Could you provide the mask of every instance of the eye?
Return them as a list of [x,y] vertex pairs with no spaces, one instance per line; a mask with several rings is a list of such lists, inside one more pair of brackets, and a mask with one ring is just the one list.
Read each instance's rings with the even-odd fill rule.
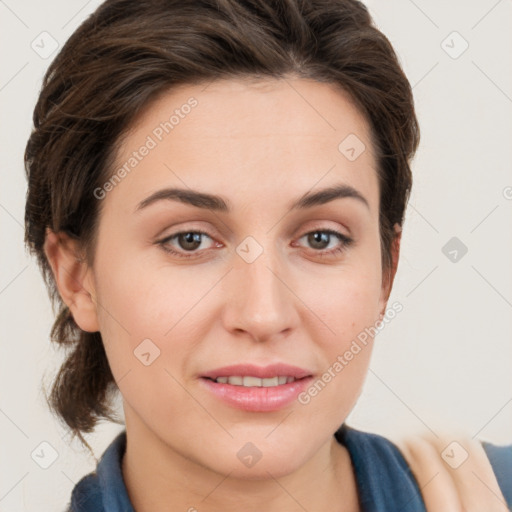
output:
[[[198,230],[192,231],[184,231],[173,234],[158,242],[159,245],[166,251],[178,257],[188,258],[195,256],[201,246],[204,236],[212,240],[213,240],[208,233]],[[170,243],[175,240],[178,245],[180,250],[176,250]],[[203,246],[202,249],[206,249]],[[188,252],[191,254],[186,254]]]
[[[207,250],[209,249],[201,246],[205,237],[209,239],[213,242],[213,238],[206,232],[199,230],[189,230],[175,233],[156,243],[165,251],[179,258],[188,258],[196,256],[201,250]],[[354,241],[344,234],[331,229],[319,229],[305,234],[299,240],[306,238],[308,243],[314,250],[315,254],[321,257],[332,256],[340,253],[348,248]],[[333,243],[336,244],[330,249],[324,249]],[[174,241],[177,245],[173,246]]]
[[[311,247],[314,248],[316,253],[322,257],[327,256],[332,256],[340,253],[348,248],[353,243],[353,239],[337,231],[329,229],[319,229],[305,234],[301,238],[306,238]],[[327,250],[324,248],[329,246],[332,242],[336,243],[333,248]]]

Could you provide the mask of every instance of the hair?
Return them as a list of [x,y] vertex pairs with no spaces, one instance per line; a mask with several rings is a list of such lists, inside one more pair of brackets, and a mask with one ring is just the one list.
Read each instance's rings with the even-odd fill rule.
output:
[[390,42],[376,27],[365,5],[354,0],[107,0],[79,26],[67,41],[46,72],[33,116],[34,126],[25,150],[25,167],[28,183],[25,217],[25,242],[31,253],[36,255],[56,316],[51,332],[51,340],[67,349],[66,357],[53,382],[50,396],[45,396],[50,409],[84,445],[88,446],[81,434],[92,432],[101,418],[117,422],[110,401],[117,388],[104,349],[101,334],[82,331],[60,297],[44,248],[47,228],[73,237],[84,251],[88,265],[93,265],[100,204],[93,192],[112,175],[114,160],[121,140],[136,118],[159,95],[177,86],[230,78],[277,79],[289,76],[333,84],[347,92],[370,126],[373,149],[376,156],[380,198],[379,223],[383,276],[391,273],[391,254],[395,224],[402,226],[412,183],[410,163],[419,143],[419,128],[414,109],[412,90]]

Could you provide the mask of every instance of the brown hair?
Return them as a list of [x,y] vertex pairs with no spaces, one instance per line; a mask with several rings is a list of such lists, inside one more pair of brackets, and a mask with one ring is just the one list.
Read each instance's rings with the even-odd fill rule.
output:
[[290,75],[335,84],[347,91],[369,123],[377,159],[380,194],[380,229],[383,271],[390,273],[394,223],[402,224],[412,182],[410,163],[419,142],[419,129],[414,109],[412,90],[389,40],[375,27],[365,5],[355,0],[108,0],[83,22],[72,35],[47,70],[33,116],[34,128],[26,146],[25,159],[28,187],[25,216],[25,241],[32,253],[36,255],[57,316],[51,331],[52,340],[70,350],[54,381],[48,405],[85,445],[81,432],[91,433],[101,417],[120,423],[113,415],[110,398],[117,388],[104,351],[101,334],[82,331],[61,299],[43,248],[47,228],[66,233],[79,241],[91,266],[94,262],[94,245],[100,205],[93,192],[111,176],[116,150],[121,138],[135,118],[158,94],[175,86],[232,77],[279,78]]

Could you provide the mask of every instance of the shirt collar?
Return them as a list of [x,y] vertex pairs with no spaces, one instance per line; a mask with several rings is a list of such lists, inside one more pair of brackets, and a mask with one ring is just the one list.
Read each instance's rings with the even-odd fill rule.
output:
[[110,512],[135,512],[129,498],[122,474],[122,461],[126,448],[126,430],[123,430],[112,442],[102,456],[97,466],[98,485],[100,486],[104,509]]

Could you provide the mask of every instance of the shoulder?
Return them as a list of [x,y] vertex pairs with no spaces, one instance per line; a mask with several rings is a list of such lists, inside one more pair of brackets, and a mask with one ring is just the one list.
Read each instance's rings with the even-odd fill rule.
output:
[[482,440],[481,444],[489,460],[499,485],[501,491],[510,510],[512,510],[512,444],[503,446],[499,446]]
[[367,510],[376,510],[376,503],[393,504],[397,506],[406,499],[408,511],[438,510],[451,506],[453,510],[472,510],[501,511],[512,510],[512,445],[498,446],[488,442],[478,441],[458,432],[445,432],[440,435],[431,435],[427,433],[391,440],[377,434],[362,431],[343,425],[335,434],[338,440],[344,444],[350,452],[363,504]]
[[354,464],[360,465],[371,462],[379,464],[384,463],[388,464],[392,463],[393,467],[398,467],[403,469],[407,469],[407,465],[396,445],[390,440],[378,434],[361,431],[344,424],[336,433],[337,438],[346,445],[352,455],[354,455]]
[[357,482],[361,504],[364,510],[406,510],[410,512],[426,512],[420,489],[415,477],[405,459],[396,445],[390,440],[378,434],[360,431],[344,424],[335,434],[338,441],[345,445],[350,454]]
[[100,488],[97,474],[94,472],[83,477],[75,486],[72,491],[70,503],[66,512],[88,512],[90,511],[103,512],[104,510]]

